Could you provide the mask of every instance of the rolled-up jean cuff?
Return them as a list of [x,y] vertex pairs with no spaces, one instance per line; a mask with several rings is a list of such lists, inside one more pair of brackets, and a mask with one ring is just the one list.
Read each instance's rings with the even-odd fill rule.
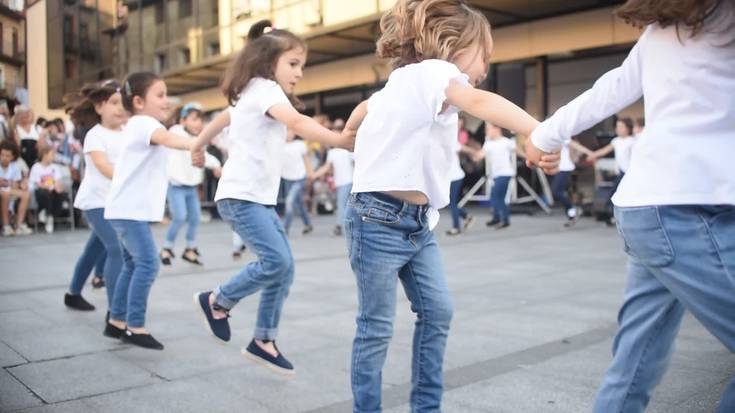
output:
[[254,333],[254,338],[258,340],[271,340],[269,341],[275,340],[278,332],[278,328],[266,328],[256,327]]
[[117,314],[111,312],[110,315],[110,319],[121,321],[125,322],[127,319],[127,313]]
[[234,301],[228,299],[223,295],[221,290],[218,286],[214,291],[215,299],[215,303],[219,305],[219,306],[228,310],[232,309],[237,303],[238,302]]

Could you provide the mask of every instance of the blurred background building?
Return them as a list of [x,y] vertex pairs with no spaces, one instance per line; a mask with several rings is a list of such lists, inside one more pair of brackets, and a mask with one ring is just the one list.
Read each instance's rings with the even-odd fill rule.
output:
[[[26,14],[28,25],[28,71],[30,103],[39,115],[60,109],[63,95],[80,87],[83,83],[142,70],[152,70],[164,76],[170,93],[184,101],[197,100],[208,110],[220,109],[227,104],[217,86],[226,65],[243,46],[248,29],[256,21],[269,17],[278,28],[286,28],[304,37],[309,45],[308,62],[304,77],[297,89],[310,114],[319,113],[345,117],[356,104],[382,85],[390,69],[374,55],[380,15],[394,4],[394,0],[37,0],[28,2]],[[495,49],[488,79],[482,87],[506,96],[538,118],[542,118],[587,88],[603,73],[621,63],[640,33],[613,16],[613,9],[624,2],[615,0],[469,0],[472,5],[486,14],[494,29]],[[630,115],[638,116],[642,111],[642,104],[627,109]],[[9,51],[10,40],[3,38],[3,51]]]

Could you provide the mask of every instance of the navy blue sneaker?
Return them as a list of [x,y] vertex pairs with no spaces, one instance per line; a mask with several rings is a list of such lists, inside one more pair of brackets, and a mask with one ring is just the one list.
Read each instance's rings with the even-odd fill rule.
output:
[[209,296],[213,292],[209,291],[199,292],[194,294],[193,299],[195,304],[202,314],[210,330],[217,339],[224,342],[228,342],[231,337],[231,333],[229,323],[228,321],[229,315],[225,318],[221,319],[214,319],[212,313],[209,303]]
[[[279,356],[275,357],[261,348],[253,339],[246,348],[242,348],[241,352],[246,358],[279,374],[287,376],[293,376],[295,373],[293,366],[282,354],[280,350],[276,347]],[[275,342],[273,342],[274,346],[275,348]]]

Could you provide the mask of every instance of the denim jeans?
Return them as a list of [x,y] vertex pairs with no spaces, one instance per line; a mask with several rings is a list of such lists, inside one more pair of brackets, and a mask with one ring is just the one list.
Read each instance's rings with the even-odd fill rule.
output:
[[337,200],[336,225],[340,226],[344,225],[345,212],[352,187],[351,183],[336,187]]
[[173,249],[177,235],[186,220],[188,224],[186,235],[186,244],[187,248],[196,248],[196,234],[200,219],[200,204],[198,191],[196,186],[173,185],[169,185],[167,195],[169,210],[172,220],[168,228],[164,245],[165,248]]
[[[96,267],[96,274],[102,274],[105,281],[108,303],[111,307],[116,283],[122,267],[122,254],[119,242],[115,231],[108,221],[104,219],[104,208],[97,208],[83,211],[84,215],[91,228],[90,236],[81,255],[77,261],[69,290],[71,294],[80,294],[87,279],[92,269]],[[105,263],[100,272],[99,263]]]
[[159,262],[158,253],[150,227],[150,223],[145,221],[121,220],[108,220],[116,232],[121,244],[123,263],[115,290],[111,308],[111,318],[118,320],[126,320],[129,327],[137,328],[144,327],[148,295],[159,269]]
[[504,223],[509,223],[510,217],[508,206],[505,201],[509,184],[511,177],[509,176],[499,176],[494,178],[494,182],[491,191],[491,204],[494,211],[494,219]]
[[411,304],[411,309],[417,316],[413,340],[411,412],[440,412],[443,387],[443,359],[453,308],[453,304],[443,270],[443,264],[438,246],[428,226],[425,206],[412,205],[380,193],[357,193],[350,196],[345,219],[346,237],[351,267],[356,276],[358,295],[357,327],[352,352],[351,381],[354,400],[354,413],[381,412],[381,373],[392,334],[396,307],[396,292],[399,279]]
[[311,226],[311,223],[308,212],[303,200],[304,189],[306,181],[305,179],[297,180],[284,180],[283,181],[285,185],[286,191],[285,211],[283,224],[287,233],[293,220],[294,213],[298,212],[302,219],[304,226]]
[[554,199],[558,201],[562,204],[566,211],[568,211],[572,208],[572,204],[567,195],[568,186],[569,178],[571,174],[571,171],[561,171],[553,177],[552,182],[551,188]]
[[450,189],[450,207],[452,218],[452,227],[456,229],[460,229],[460,219],[466,219],[468,214],[464,208],[460,208],[458,204],[460,200],[461,191],[464,180],[464,177],[459,179],[451,182]]
[[[613,343],[613,359],[598,392],[594,407],[595,413],[644,412],[654,388],[660,381],[669,363],[684,311],[689,311],[717,338],[731,351],[735,352],[735,231],[735,206],[675,206],[620,207],[615,209],[618,228],[623,238],[625,250],[629,257],[628,275],[623,304],[618,316],[619,328]],[[731,380],[716,412],[735,412],[735,378]]]
[[216,304],[228,309],[232,308],[243,298],[262,290],[257,317],[254,338],[262,340],[272,340],[276,338],[282,309],[294,277],[294,262],[287,236],[274,207],[235,199],[226,199],[216,202],[220,216],[230,224],[232,228],[248,245],[259,260],[251,262],[226,282],[215,289]]

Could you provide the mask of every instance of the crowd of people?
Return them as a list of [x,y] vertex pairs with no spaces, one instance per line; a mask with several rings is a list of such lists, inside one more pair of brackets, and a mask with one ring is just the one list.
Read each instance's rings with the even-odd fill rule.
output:
[[[618,176],[612,201],[618,226],[630,257],[628,280],[613,352],[614,358],[596,398],[594,412],[642,411],[667,365],[682,316],[687,309],[730,350],[735,352],[735,321],[725,315],[734,314],[735,171],[725,157],[734,151],[735,55],[731,31],[735,10],[731,0],[685,1],[686,5],[662,14],[655,1],[628,1],[618,12],[621,17],[647,28],[622,65],[602,76],[591,88],[541,123],[500,95],[475,88],[485,78],[494,42],[485,16],[459,0],[399,0],[381,19],[377,53],[394,67],[384,87],[356,107],[344,124],[304,116],[294,88],[301,78],[308,50],[303,39],[264,20],[251,26],[245,48],[234,58],[223,77],[222,90],[230,105],[205,124],[201,107],[191,102],[179,110],[176,125],[166,128],[170,115],[165,80],[150,72],[133,72],[124,79],[85,86],[68,107],[75,130],[83,131],[78,142],[64,134],[63,121],[38,130],[24,107],[16,113],[18,134],[2,143],[3,187],[3,220],[8,235],[30,233],[22,220],[32,192],[48,223],[59,210],[62,176],[53,160],[76,169],[84,156],[84,172],[75,201],[92,229],[64,300],[69,308],[93,310],[80,291],[93,267],[101,266],[109,302],[102,334],[140,347],[161,350],[165,347],[146,328],[148,296],[160,267],[175,258],[175,242],[182,225],[188,225],[183,260],[201,265],[196,236],[200,208],[198,186],[208,177],[218,178],[214,198],[218,213],[233,229],[233,252],[247,245],[256,258],[224,282],[193,294],[193,301],[213,337],[226,343],[232,339],[228,312],[245,298],[261,293],[252,339],[242,350],[243,356],[281,375],[295,375],[294,366],[276,345],[282,310],[294,280],[295,266],[288,235],[296,213],[301,216],[305,236],[314,229],[304,202],[307,193],[317,198],[321,180],[330,174],[337,196],[334,235],[344,235],[359,298],[351,364],[351,381],[355,412],[381,412],[382,372],[392,334],[399,280],[416,314],[410,400],[412,412],[441,411],[444,352],[454,309],[434,231],[440,209],[451,206],[453,236],[470,227],[475,219],[458,205],[464,174],[460,155],[477,163],[488,160],[493,215],[486,225],[502,230],[511,224],[505,193],[516,172],[515,155],[524,157],[526,165],[554,175],[553,190],[572,225],[580,213],[566,196],[570,172],[575,169],[569,153],[575,149],[593,160],[614,152]],[[636,139],[632,120],[620,117],[611,143],[593,151],[570,138],[624,109],[643,95],[648,128]],[[483,146],[472,145],[467,131],[460,127],[459,111],[485,122]],[[158,250],[149,224],[163,221],[167,199],[171,218],[162,250]],[[717,411],[735,410],[735,383],[730,382]],[[216,160],[206,148],[218,139],[223,140],[228,159]],[[16,228],[11,227],[6,207],[15,197]],[[503,134],[503,128],[529,138],[521,144]],[[686,104],[678,105],[682,89],[687,89]],[[280,196],[284,201],[283,218],[277,211]],[[24,184],[23,164],[32,166]]]

